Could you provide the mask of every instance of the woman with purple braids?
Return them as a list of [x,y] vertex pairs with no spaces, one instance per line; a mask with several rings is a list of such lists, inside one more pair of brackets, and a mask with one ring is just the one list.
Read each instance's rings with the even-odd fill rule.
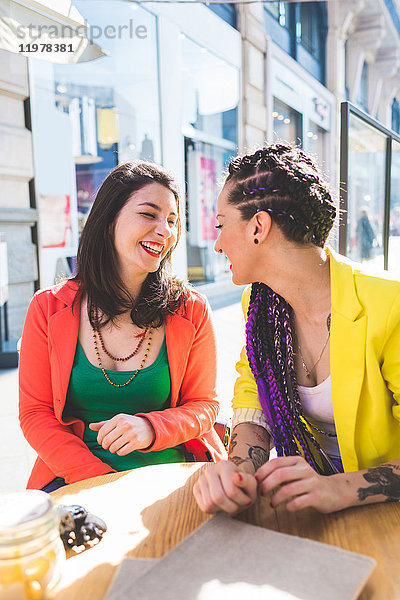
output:
[[[400,283],[385,276],[373,276],[364,272],[361,266],[335,253],[325,243],[336,218],[336,210],[328,188],[311,160],[300,148],[275,143],[249,155],[232,159],[217,205],[219,235],[214,250],[226,255],[231,264],[233,282],[239,285],[252,284],[244,293],[242,302],[246,321],[246,345],[237,366],[238,373],[233,402],[234,413],[229,459],[207,468],[194,487],[194,495],[201,509],[210,513],[221,511],[234,514],[255,502],[257,495],[269,496],[272,508],[283,504],[289,512],[311,507],[326,513],[361,504],[400,500]],[[273,446],[278,457],[268,459]]]

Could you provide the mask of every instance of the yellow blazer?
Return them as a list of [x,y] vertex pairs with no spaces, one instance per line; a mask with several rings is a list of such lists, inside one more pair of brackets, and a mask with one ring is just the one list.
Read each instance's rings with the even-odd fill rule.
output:
[[[362,271],[362,265],[355,263],[327,248],[330,259],[331,291],[331,319],[330,364],[334,418],[344,470],[348,472],[372,467],[400,457],[400,281],[392,280],[383,275],[375,276]],[[239,375],[235,385],[233,408],[261,408],[258,398],[256,382],[251,372],[244,347],[236,367]],[[244,291],[242,299],[243,310],[246,318],[250,295],[250,287]]]

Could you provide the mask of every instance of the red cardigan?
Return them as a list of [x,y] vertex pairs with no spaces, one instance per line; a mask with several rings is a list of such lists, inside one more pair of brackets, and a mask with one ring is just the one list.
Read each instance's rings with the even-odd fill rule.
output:
[[[19,370],[19,383],[20,393],[19,412],[21,427],[28,442],[36,451],[38,456],[27,485],[28,488],[41,488],[57,476],[63,477],[68,484],[114,471],[111,467],[93,455],[82,440],[84,425],[82,421],[72,417],[62,418],[78,336],[80,311],[79,302],[72,306],[79,284],[68,281],[55,287],[38,292],[31,301],[27,314],[22,337]],[[219,460],[227,456],[218,436],[213,428],[220,405],[215,397],[216,363],[215,337],[208,304],[205,298],[193,290],[186,290],[186,311],[183,306],[178,313],[166,319],[165,332],[171,380],[171,408],[144,414],[152,424],[157,435],[150,451],[157,451],[184,443],[187,449],[195,455],[196,460]]]

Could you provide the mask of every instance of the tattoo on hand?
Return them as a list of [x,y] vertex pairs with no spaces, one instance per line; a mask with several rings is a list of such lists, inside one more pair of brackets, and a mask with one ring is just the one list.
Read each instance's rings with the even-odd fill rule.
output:
[[381,495],[387,496],[386,502],[396,501],[400,501],[400,475],[394,472],[400,470],[400,468],[396,465],[384,465],[374,468],[368,469],[367,473],[363,474],[364,479],[373,485],[367,487],[358,489],[358,499],[361,501],[365,500],[368,496]]

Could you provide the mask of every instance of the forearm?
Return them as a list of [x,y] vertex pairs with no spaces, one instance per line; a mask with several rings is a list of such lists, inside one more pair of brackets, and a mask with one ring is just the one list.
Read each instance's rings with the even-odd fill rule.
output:
[[167,448],[173,447],[199,437],[210,431],[215,423],[219,408],[219,403],[215,400],[198,400],[194,401],[188,401],[181,406],[165,409],[162,411],[154,411],[147,413],[139,413],[135,416],[146,418],[151,424],[155,432],[155,439],[150,449],[152,451],[158,451]]
[[376,467],[360,471],[338,474],[330,477],[337,479],[335,483],[339,486],[338,493],[340,505],[337,510],[350,507],[373,503],[396,501],[400,501],[400,458]]
[[253,475],[261,465],[268,461],[270,448],[270,436],[265,428],[252,423],[240,423],[234,428],[232,433],[228,457],[231,462],[233,462],[242,470]]

